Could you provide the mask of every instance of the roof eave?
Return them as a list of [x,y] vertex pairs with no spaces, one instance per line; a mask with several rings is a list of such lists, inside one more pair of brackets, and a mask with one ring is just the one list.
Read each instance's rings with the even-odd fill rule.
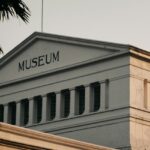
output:
[[136,47],[131,45],[129,45],[129,51],[131,55],[132,56],[140,58],[146,61],[150,61],[150,52]]

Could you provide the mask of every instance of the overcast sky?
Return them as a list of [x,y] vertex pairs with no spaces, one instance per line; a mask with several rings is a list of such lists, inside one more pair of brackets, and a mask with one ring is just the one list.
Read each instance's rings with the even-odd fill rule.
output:
[[[117,43],[130,44],[146,50],[150,51],[150,0],[44,0],[44,32],[49,33],[64,35],[83,38],[94,39],[102,41],[114,42]],[[0,44],[3,49],[5,54],[12,49],[31,34],[36,31],[41,31],[41,0],[23,0],[27,4],[31,11],[31,16],[28,24],[25,24],[22,20],[14,18],[4,22],[0,22]]]

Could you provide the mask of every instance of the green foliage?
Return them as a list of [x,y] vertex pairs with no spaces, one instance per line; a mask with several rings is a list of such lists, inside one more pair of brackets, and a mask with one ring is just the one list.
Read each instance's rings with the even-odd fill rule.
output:
[[21,0],[0,0],[0,22],[1,20],[4,21],[5,19],[9,19],[11,17],[9,16],[18,17],[16,18],[20,17],[26,24],[28,22],[30,14],[30,11],[26,4]]
[[0,48],[0,54],[3,54],[3,51],[1,47]]

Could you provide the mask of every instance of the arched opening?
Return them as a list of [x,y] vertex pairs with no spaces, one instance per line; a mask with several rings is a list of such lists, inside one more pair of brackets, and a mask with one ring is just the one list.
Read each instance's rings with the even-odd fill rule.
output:
[[0,105],[0,122],[3,122],[4,120],[4,106],[2,105]]
[[28,123],[29,117],[29,100],[27,99],[25,99],[21,101],[21,125],[26,125]]
[[61,95],[61,102],[62,100],[61,105],[61,116],[64,118],[68,117],[70,112],[70,92],[67,88],[66,90],[62,90]]
[[47,120],[53,120],[55,118],[56,112],[56,94],[54,93],[49,93],[48,95],[48,99],[47,103],[48,101],[47,106]]
[[83,86],[78,86],[80,87],[76,87],[76,105],[75,103],[76,106],[75,107],[76,115],[80,115],[84,113],[85,107],[85,87]]
[[8,105],[8,123],[11,123],[9,124],[15,125],[16,123],[16,103],[14,102],[10,102]]
[[96,82],[91,84],[92,92],[92,103],[91,101],[92,107],[92,111],[94,112],[99,110],[100,108],[100,83]]
[[34,99],[34,123],[39,123],[41,121],[42,117],[42,97],[40,96],[35,96]]

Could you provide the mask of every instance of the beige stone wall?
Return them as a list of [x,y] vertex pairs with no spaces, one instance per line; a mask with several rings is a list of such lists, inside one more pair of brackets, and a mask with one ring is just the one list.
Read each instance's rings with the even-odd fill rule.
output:
[[138,52],[136,57],[131,57],[130,62],[130,140],[131,146],[133,150],[149,150],[150,148],[150,102],[150,62],[149,64],[150,56],[148,55],[146,55],[139,53]]
[[131,135],[130,138],[131,145],[133,150],[149,150],[150,148],[150,123],[148,121],[140,119],[134,118],[132,118],[130,124],[130,132],[131,130],[130,135]]
[[19,150],[23,149],[24,150],[31,150],[29,149],[36,150],[78,150],[114,150],[111,148],[109,148],[92,144],[87,143],[69,139],[53,135],[40,132],[27,129],[10,125],[4,123],[0,123],[0,150]]

